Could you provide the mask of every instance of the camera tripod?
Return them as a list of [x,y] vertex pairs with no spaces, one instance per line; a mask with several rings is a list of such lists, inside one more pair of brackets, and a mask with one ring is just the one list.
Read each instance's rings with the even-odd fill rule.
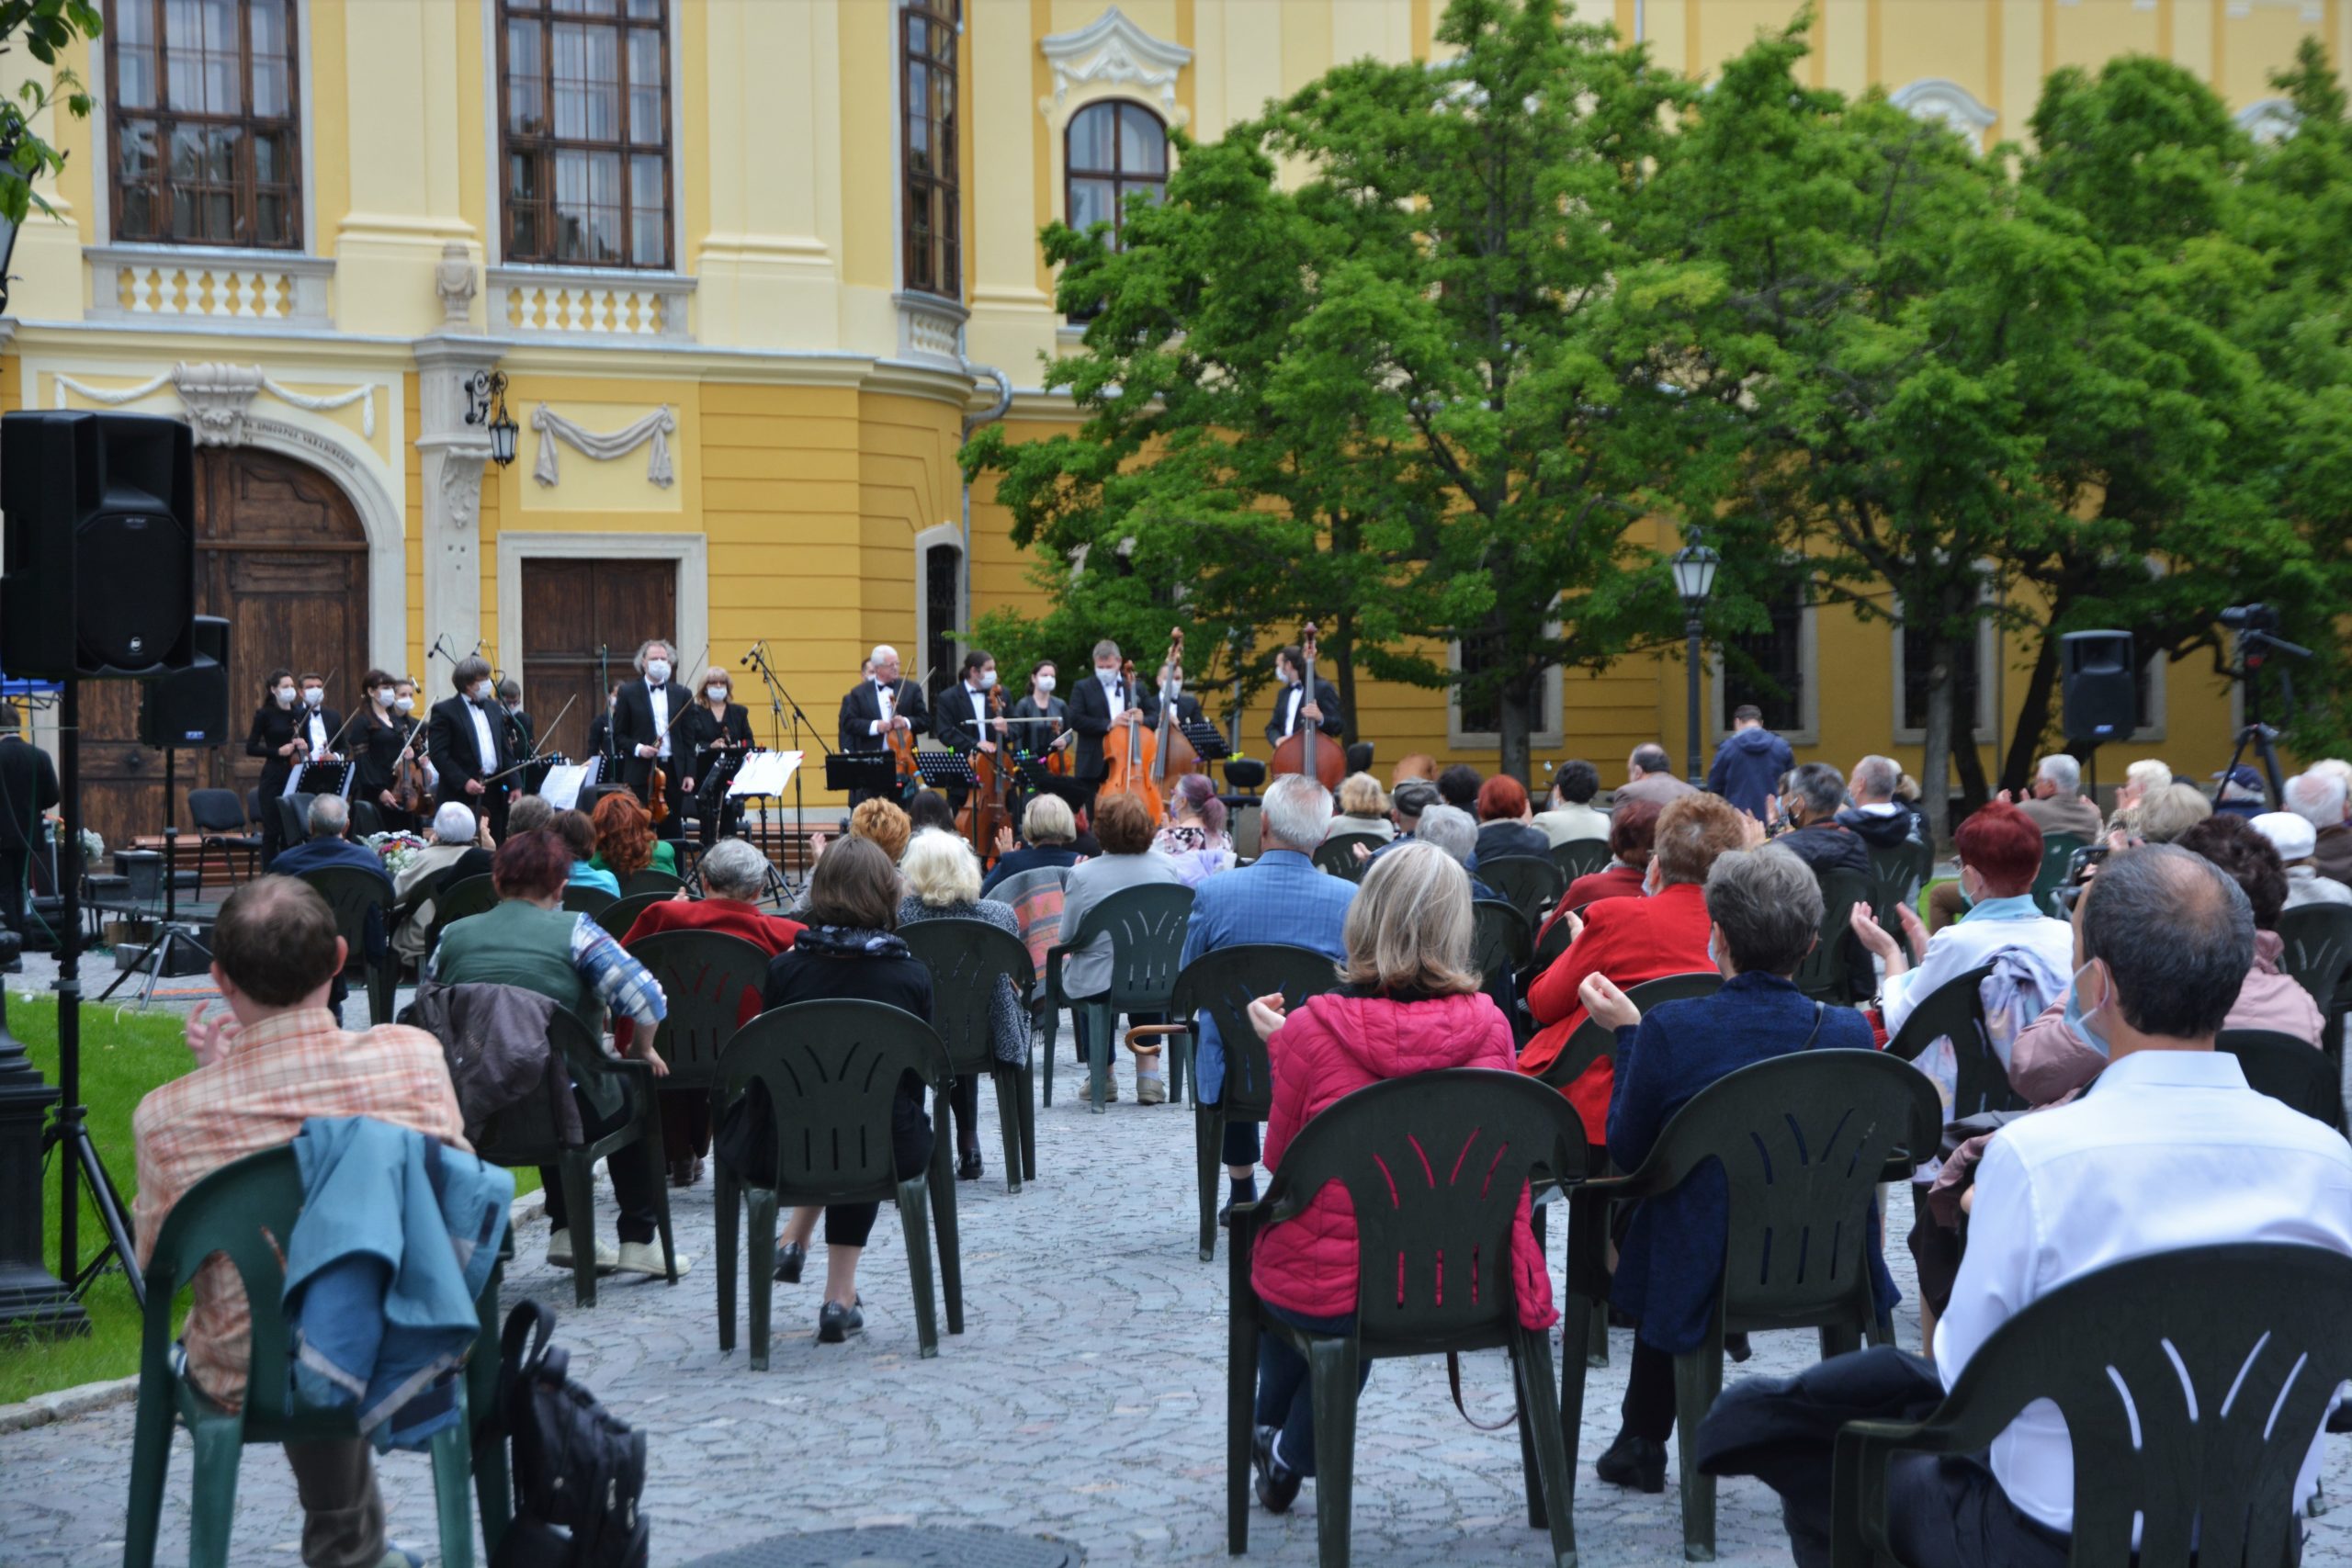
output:
[[159,979],[168,972],[176,946],[184,943],[209,964],[212,955],[192,928],[176,922],[176,841],[180,830],[172,818],[172,802],[175,793],[174,750],[166,745],[164,749],[165,808],[164,886],[164,908],[161,929],[130,967],[120,971],[96,999],[107,1002],[131,976],[144,972],[135,1007],[142,1010],[151,1006]]
[[[2260,671],[2273,651],[2292,659],[2309,659],[2311,650],[2251,626],[2239,632],[2236,667],[2228,672],[2245,692],[2245,724],[2236,733],[2233,748],[2216,791],[2217,801],[2251,746],[2269,784],[2273,808],[2285,809],[2283,776],[2274,744],[2279,731],[2263,721]],[[2283,698],[2290,710],[2293,705],[2291,677],[2283,667],[2279,672]]]

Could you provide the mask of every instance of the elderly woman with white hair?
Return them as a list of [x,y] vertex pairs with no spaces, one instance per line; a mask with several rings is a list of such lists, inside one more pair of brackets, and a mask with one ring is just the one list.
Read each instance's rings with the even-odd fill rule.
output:
[[424,890],[438,891],[437,881],[473,849],[480,848],[486,859],[490,844],[487,818],[478,822],[471,807],[456,801],[443,804],[429,823],[427,846],[413,853],[394,879],[395,899],[404,905],[414,897],[406,919],[393,933],[393,952],[408,964],[420,964],[424,958],[434,916],[434,905]]
[[2156,759],[2142,759],[2129,764],[2116,795],[2116,806],[2108,824],[2109,830],[2138,833],[2138,812],[2149,797],[2169,790],[2175,779],[2169,766]]
[[[1013,909],[1006,903],[980,898],[981,874],[978,856],[959,836],[938,829],[915,833],[900,860],[900,873],[907,890],[898,908],[899,927],[932,919],[966,919],[981,920],[1017,938],[1021,935]],[[995,1059],[1012,1067],[1027,1060],[1031,1034],[1029,1016],[1010,978],[1000,978],[992,1010],[991,1042]],[[978,1082],[970,1074],[957,1077],[950,1097],[957,1139],[959,1180],[977,1180],[984,1174],[978,1123]]]

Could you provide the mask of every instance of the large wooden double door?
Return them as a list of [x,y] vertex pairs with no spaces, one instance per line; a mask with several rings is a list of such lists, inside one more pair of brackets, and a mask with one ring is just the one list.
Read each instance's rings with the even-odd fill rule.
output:
[[[187,829],[186,791],[221,786],[243,795],[258,782],[263,761],[245,755],[244,741],[271,670],[315,671],[327,677],[327,705],[348,716],[360,700],[359,682],[368,669],[368,563],[364,528],[348,498],[326,476],[291,458],[248,448],[199,447],[196,454],[197,614],[227,617],[230,623],[230,741],[220,749],[175,752],[175,819]],[[90,681],[82,684],[84,818],[113,849],[164,828],[163,755],[137,744],[138,683]]]
[[[633,658],[644,640],[676,637],[677,567],[671,559],[526,558],[521,562],[523,677],[526,708],[538,727],[539,750],[560,751],[576,763],[589,756],[588,728],[606,708],[609,682],[636,679]],[[681,670],[673,677],[691,685],[702,671]],[[695,650],[685,649],[677,658],[692,659]]]

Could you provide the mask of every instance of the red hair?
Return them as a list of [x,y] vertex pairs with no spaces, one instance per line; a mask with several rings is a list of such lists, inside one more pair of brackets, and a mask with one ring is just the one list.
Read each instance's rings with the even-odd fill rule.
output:
[[1987,897],[2017,897],[2029,891],[2040,874],[2043,856],[2043,835],[2031,818],[2014,806],[1996,801],[1986,805],[1966,819],[1954,833],[1954,845],[1960,860],[1979,874]]
[[1524,786],[1516,779],[1508,775],[1498,775],[1486,781],[1479,788],[1476,799],[1477,818],[1482,821],[1516,818],[1529,807],[1530,798]]
[[494,888],[501,897],[540,898],[561,891],[568,882],[573,859],[570,847],[555,832],[545,829],[536,829],[511,836],[494,853],[492,874]]

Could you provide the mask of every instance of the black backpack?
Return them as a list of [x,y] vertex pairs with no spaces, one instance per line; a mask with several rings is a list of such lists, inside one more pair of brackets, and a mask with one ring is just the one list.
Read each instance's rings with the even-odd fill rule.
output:
[[645,1438],[605,1410],[590,1391],[568,1380],[568,1352],[548,1344],[555,1315],[537,1301],[525,1300],[513,1308],[503,1333],[496,1397],[481,1424],[489,1437],[510,1441],[514,1516],[490,1568],[645,1568],[649,1558],[649,1529],[638,1508],[646,1470]]

